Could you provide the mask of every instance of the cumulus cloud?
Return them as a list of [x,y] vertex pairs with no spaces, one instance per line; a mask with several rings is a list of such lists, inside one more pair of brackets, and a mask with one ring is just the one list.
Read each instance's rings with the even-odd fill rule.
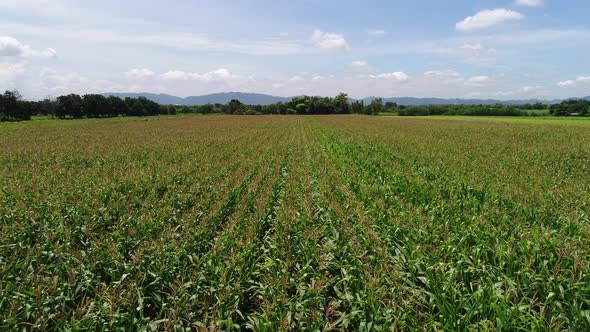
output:
[[48,48],[41,50],[37,50],[28,45],[23,44],[15,38],[8,36],[0,36],[0,56],[5,57],[49,57],[49,58],[57,56],[57,52],[52,48]]
[[341,34],[331,33],[325,33],[319,30],[315,30],[312,35],[311,38],[313,44],[316,48],[325,49],[349,50],[350,48],[349,44]]
[[410,78],[409,77],[406,73],[402,72],[393,72],[389,73],[382,73],[374,75],[369,75],[371,78],[387,80],[401,82],[406,81]]
[[0,39],[0,56],[21,56],[25,51],[25,46],[23,45],[17,40],[11,37],[6,36],[2,36]]
[[517,5],[525,6],[534,7],[542,6],[544,3],[544,1],[542,0],[516,0],[515,3]]
[[501,9],[488,10],[484,10],[479,12],[472,16],[469,16],[460,22],[456,23],[456,29],[462,31],[471,31],[490,27],[496,25],[500,24],[506,21],[511,21],[520,20],[524,19],[524,15],[518,12],[506,9],[500,8]]
[[165,73],[161,75],[161,79],[172,81],[202,81],[206,82],[217,81],[222,81],[237,78],[238,76],[231,74],[230,71],[224,68],[222,68],[214,71],[208,72],[202,74],[193,72],[187,72],[176,70],[172,70]]
[[590,76],[579,76],[574,80],[569,80],[558,82],[557,85],[564,88],[567,87],[571,87],[579,85],[579,84],[590,83]]
[[142,79],[154,76],[155,74],[153,71],[147,68],[135,68],[137,69],[132,69],[124,74],[126,77],[132,79]]

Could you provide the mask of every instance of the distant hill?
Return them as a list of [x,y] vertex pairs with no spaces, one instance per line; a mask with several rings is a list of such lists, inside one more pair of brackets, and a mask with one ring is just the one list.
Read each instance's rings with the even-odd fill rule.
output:
[[133,98],[144,97],[153,101],[160,104],[167,105],[174,105],[183,103],[183,98],[171,95],[165,94],[141,93],[105,93],[102,95],[109,96],[114,96],[122,98],[128,98],[126,97]]
[[226,93],[217,93],[199,96],[192,96],[184,98],[174,96],[166,94],[138,93],[106,93],[103,95],[112,96],[117,96],[121,98],[131,97],[136,98],[142,96],[160,104],[171,105],[186,105],[190,106],[195,105],[216,104],[216,103],[225,104],[233,99],[237,99],[246,104],[253,105],[268,105],[280,102],[289,102],[293,97],[280,97],[262,94],[234,92],[228,92]]
[[[532,104],[536,103],[555,104],[561,102],[561,100],[541,100],[537,99],[519,100],[506,100],[484,99],[454,99],[432,98],[395,97],[394,97],[392,98],[382,98],[384,103],[389,102],[394,102],[400,105],[412,106],[433,105],[492,105],[496,104],[511,105],[521,105],[529,103]],[[367,104],[377,97],[369,97],[362,100]]]
[[[190,106],[194,105],[217,104],[215,103],[225,104],[233,99],[237,99],[246,104],[251,105],[268,105],[280,102],[288,102],[295,97],[281,97],[263,94],[234,92],[227,92],[225,93],[217,93],[199,96],[192,96],[184,98],[165,94],[141,93],[106,93],[103,95],[109,95],[121,97],[121,98],[130,97],[136,98],[142,96],[160,104],[173,105],[185,105]],[[491,105],[495,104],[514,105],[519,105],[539,102],[549,104],[555,104],[561,102],[561,100],[540,100],[536,99],[520,100],[504,100],[506,101],[491,99],[454,99],[432,98],[394,97],[392,98],[382,98],[384,102],[393,102],[399,105],[415,106],[424,105],[452,105],[456,104],[471,105]],[[370,102],[377,97],[369,97],[362,99],[366,104]],[[590,100],[590,95],[581,99]]]
[[293,97],[280,97],[262,94],[233,92],[228,92],[226,93],[218,93],[201,96],[193,96],[184,98],[183,103],[186,105],[202,105],[210,103],[214,104],[218,103],[225,104],[234,99],[240,100],[242,103],[250,105],[268,105],[280,102],[289,102]]

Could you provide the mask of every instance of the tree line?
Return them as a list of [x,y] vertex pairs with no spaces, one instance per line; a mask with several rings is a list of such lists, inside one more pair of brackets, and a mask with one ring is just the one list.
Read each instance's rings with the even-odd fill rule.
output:
[[0,98],[0,121],[15,121],[28,120],[34,115],[43,115],[61,119],[70,118],[94,118],[124,116],[148,116],[186,114],[190,113],[211,114],[215,113],[241,115],[274,114],[292,115],[337,114],[357,114],[376,115],[382,113],[388,113],[406,116],[453,115],[518,116],[546,114],[557,116],[582,116],[590,114],[590,101],[582,100],[567,100],[551,106],[541,103],[518,105],[441,105],[405,106],[390,102],[383,103],[382,98],[376,98],[366,105],[363,101],[351,100],[346,93],[341,93],[335,97],[298,96],[287,102],[281,102],[269,105],[246,105],[235,98],[226,104],[210,104],[195,106],[171,105],[161,105],[144,97],[122,99],[116,96],[106,96],[98,94],[88,94],[84,95],[70,94],[51,99],[47,98],[41,101],[24,101],[18,91],[6,91]]
[[342,93],[334,98],[326,97],[311,97],[305,96],[297,97],[288,102],[269,105],[246,105],[235,98],[226,104],[210,104],[195,106],[171,105],[161,105],[144,97],[122,99],[116,96],[106,96],[98,94],[88,94],[84,95],[72,94],[60,96],[55,99],[47,98],[41,101],[25,101],[17,91],[7,91],[0,97],[0,121],[12,121],[29,120],[33,115],[48,116],[61,119],[70,118],[76,119],[83,118],[94,118],[124,116],[140,116],[171,115],[192,113],[209,114],[218,113],[240,115],[273,114],[377,114],[385,110],[381,99],[376,99],[367,105],[360,101],[350,102],[347,94]]
[[25,101],[17,91],[7,91],[0,97],[0,121],[15,121],[28,120],[34,115],[55,117],[60,119],[71,118],[77,119],[82,118],[92,118],[126,116],[150,116],[162,114],[162,109],[159,104],[152,101],[144,97],[123,99],[115,96],[105,96],[98,94],[88,94],[84,95],[72,94],[57,97],[56,99],[51,99],[47,98],[41,101]]
[[582,99],[574,99],[572,100],[565,100],[558,104],[550,105],[539,103],[519,105],[505,105],[501,104],[489,105],[440,105],[418,106],[408,106],[410,107],[399,106],[395,112],[401,116],[417,116],[440,115],[455,115],[478,116],[533,116],[542,115],[565,116],[585,116],[590,115],[590,101]]
[[363,101],[350,101],[346,93],[341,93],[334,98],[328,97],[306,96],[299,96],[294,98],[288,102],[281,102],[269,105],[247,105],[235,99],[230,101],[227,105],[222,105],[219,110],[223,113],[230,114],[243,114],[247,115],[262,114],[278,114],[293,115],[297,114],[301,115],[310,114],[308,115],[331,114],[376,114],[380,113],[385,109],[381,98],[377,98],[365,105]]
[[557,116],[585,116],[590,114],[590,101],[581,99],[582,100],[568,100],[564,101],[559,104],[551,105],[550,110],[550,114]]
[[31,114],[22,105],[21,101],[22,97],[18,91],[6,91],[5,93],[0,95],[0,121],[7,121],[14,120],[12,121],[28,120],[31,118]]
[[169,110],[168,114],[175,114],[194,113],[209,114],[216,113],[236,115],[268,115],[273,114],[282,115],[349,114],[378,114],[386,110],[381,98],[377,98],[370,103],[365,105],[363,101],[350,101],[346,93],[342,93],[333,98],[329,97],[302,96],[296,97],[288,102],[283,102],[267,105],[251,105],[245,104],[235,98],[226,104],[209,104],[198,106],[183,106],[173,105],[163,106]]
[[[434,105],[420,106],[400,107],[397,111],[398,115],[403,116],[417,116],[440,115],[454,115],[477,116],[516,116],[529,115],[524,108],[517,106],[504,105],[500,104],[496,104],[494,105]],[[539,108],[543,110],[547,108]]]

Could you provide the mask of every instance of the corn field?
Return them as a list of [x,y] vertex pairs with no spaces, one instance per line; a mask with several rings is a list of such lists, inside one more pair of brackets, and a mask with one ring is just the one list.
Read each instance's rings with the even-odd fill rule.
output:
[[169,118],[51,121],[0,124],[0,331],[85,330],[126,331],[244,330],[267,331],[338,330],[362,331],[433,330],[590,330],[590,120],[545,120],[437,119],[357,116],[211,116]]

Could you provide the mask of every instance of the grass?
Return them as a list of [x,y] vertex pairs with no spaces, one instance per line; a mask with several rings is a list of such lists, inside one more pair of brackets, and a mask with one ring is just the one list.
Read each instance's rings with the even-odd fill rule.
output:
[[412,118],[353,116],[188,116],[142,120],[121,118],[111,120],[33,121],[0,125],[0,330],[171,330],[192,329],[253,330],[590,330],[590,131],[585,120],[513,119],[445,117]]

